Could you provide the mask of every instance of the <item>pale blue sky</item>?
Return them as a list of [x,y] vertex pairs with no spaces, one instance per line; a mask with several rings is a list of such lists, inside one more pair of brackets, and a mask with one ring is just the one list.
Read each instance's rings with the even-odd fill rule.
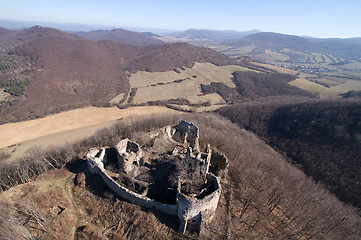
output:
[[231,29],[241,31],[256,29],[267,31],[278,32],[287,34],[304,35],[316,37],[361,37],[361,1],[357,0],[255,0],[246,1],[226,0],[221,1],[203,0],[185,0],[181,1],[163,0],[152,1],[148,0],[104,0],[100,1],[92,0],[0,0],[0,19],[55,22],[60,23],[83,23],[88,24],[111,25],[122,27],[144,27],[181,30],[192,28],[217,29],[222,30]]

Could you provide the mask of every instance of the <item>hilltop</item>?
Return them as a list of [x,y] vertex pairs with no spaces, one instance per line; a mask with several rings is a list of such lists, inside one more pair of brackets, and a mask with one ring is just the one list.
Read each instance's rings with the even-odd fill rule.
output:
[[246,36],[236,41],[231,42],[226,44],[236,48],[253,45],[257,47],[252,51],[255,52],[269,49],[282,52],[287,55],[286,49],[290,49],[294,51],[299,51],[310,54],[316,52],[324,54],[328,54],[333,55],[338,58],[344,58],[352,60],[356,60],[360,58],[361,55],[359,50],[361,50],[361,42],[357,39],[325,39],[309,38],[292,35],[283,34],[270,32],[261,32]]
[[[353,209],[346,206],[308,178],[299,170],[287,163],[284,157],[276,152],[253,134],[214,114],[189,114],[185,115],[173,115],[153,116],[141,119],[131,119],[119,121],[117,125],[85,141],[50,152],[43,155],[38,154],[19,163],[0,167],[3,174],[0,179],[1,187],[6,187],[26,182],[37,175],[37,180],[15,186],[0,194],[1,209],[0,214],[0,237],[35,236],[42,238],[106,239],[125,238],[134,239],[145,238],[160,239],[174,238],[178,239],[202,238],[223,239],[230,235],[232,239],[252,239],[263,238],[270,239],[293,238],[332,238],[359,239],[361,233],[359,227],[361,221]],[[229,165],[225,180],[221,180],[222,190],[214,218],[200,235],[190,232],[183,236],[177,233],[179,223],[176,217],[151,209],[144,208],[128,202],[116,196],[99,176],[91,174],[83,157],[92,146],[111,146],[124,138],[137,139],[140,147],[164,146],[157,141],[152,142],[150,137],[143,139],[144,132],[152,131],[153,135],[166,142],[162,135],[154,135],[156,129],[172,124],[183,118],[193,122],[198,126],[202,134],[199,143],[202,148],[209,142],[213,152],[221,151],[227,157]],[[154,166],[145,164],[153,169],[150,173],[154,173],[154,167],[165,172],[172,170],[159,159]],[[133,184],[123,177],[123,184],[141,190],[140,181]],[[158,174],[150,177],[151,181],[159,181]],[[9,216],[18,221],[8,221]],[[108,169],[117,170],[109,165]],[[164,182],[158,182],[163,186]]]
[[124,43],[138,45],[144,45],[159,44],[163,43],[163,42],[150,36],[146,34],[134,32],[122,29],[115,29],[111,30],[101,30],[84,32],[75,32],[76,35],[92,40],[98,41],[99,40],[104,40],[106,39],[115,41],[120,43]]

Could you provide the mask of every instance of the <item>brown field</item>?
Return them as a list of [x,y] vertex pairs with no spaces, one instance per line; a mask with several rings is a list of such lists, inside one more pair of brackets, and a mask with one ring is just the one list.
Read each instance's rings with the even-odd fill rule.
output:
[[[332,99],[339,98],[341,93],[342,94],[352,90],[361,90],[361,81],[352,80],[344,78],[331,77],[327,76],[325,77],[319,78],[315,75],[303,73],[289,69],[284,68],[268,64],[259,63],[254,61],[253,64],[270,69],[275,70],[280,73],[285,73],[289,74],[294,75],[298,74],[297,79],[288,83],[293,86],[294,86],[312,93],[317,93],[321,99]],[[326,87],[322,85],[321,84],[325,84],[329,85],[331,87]],[[319,84],[314,81],[321,82]]]
[[[233,65],[220,67],[210,63],[197,63],[192,68],[178,69],[177,72],[173,71],[161,72],[154,72],[152,73],[143,71],[139,71],[131,76],[130,81],[130,88],[138,88],[132,103],[138,104],[150,101],[164,100],[180,98],[186,98],[198,102],[204,100],[205,103],[210,98],[204,96],[200,88],[200,84],[209,84],[213,82],[220,82],[232,88],[236,87],[232,80],[232,73],[235,71],[243,71],[249,69],[242,67],[238,67]],[[220,103],[217,99],[214,103]],[[213,95],[210,99],[215,99]],[[221,97],[215,97],[218,99]]]
[[268,64],[261,63],[257,62],[252,62],[252,64],[253,64],[263,67],[273,70],[275,70],[280,73],[291,74],[291,75],[295,75],[299,72],[294,70],[293,70],[280,67]]
[[193,104],[199,104],[204,102],[208,102],[212,105],[219,104],[224,104],[226,103],[224,99],[218,94],[216,93],[212,93],[214,94],[208,94],[200,96],[194,96],[187,99]]
[[228,65],[224,66],[220,66],[220,68],[221,68],[228,71],[232,73],[236,71],[252,71],[257,72],[257,71],[244,67],[237,65]]
[[119,94],[108,102],[111,104],[117,104],[118,103],[124,98],[125,94],[123,93],[121,93]]
[[[46,239],[50,236],[55,237],[58,239],[73,239],[76,231],[76,225],[78,220],[78,210],[74,204],[73,195],[70,188],[73,182],[74,174],[63,170],[59,170],[55,172],[48,174],[37,181],[17,186],[12,188],[5,192],[1,192],[0,197],[0,204],[3,206],[17,206],[18,209],[12,207],[6,210],[8,214],[13,216],[16,215],[16,210],[27,213],[26,209],[37,213],[40,217],[39,221],[46,231],[47,233],[42,237]],[[21,234],[17,235],[15,231],[13,236],[18,239],[27,239],[23,236],[29,235],[33,232],[19,225],[18,230]],[[34,227],[33,231],[37,230],[36,225],[32,225],[31,220],[28,220],[29,225]],[[65,211],[59,214],[60,207],[64,207]],[[42,222],[44,217],[48,222]],[[8,232],[15,229],[7,229]],[[50,230],[48,226],[52,226]]]
[[36,145],[45,148],[51,146],[63,145],[64,142],[69,143],[91,136],[98,130],[112,125],[117,119],[130,117],[133,116],[146,115],[158,113],[176,113],[176,111],[164,107],[156,106],[145,106],[143,107],[134,107],[126,109],[120,109],[115,107],[105,108],[90,107],[68,111],[38,119],[15,123],[11,123],[0,125],[0,131],[2,136],[0,139],[0,152],[6,152],[11,154],[11,159],[15,159],[24,155],[27,151],[31,151]]
[[10,93],[4,92],[4,89],[0,88],[0,101],[2,101],[6,99],[12,95],[8,94]]
[[271,56],[274,60],[279,61],[286,61],[290,59],[291,58],[287,55],[271,50],[267,49],[269,50],[265,50],[265,54]]
[[[312,77],[313,75],[301,73],[297,79],[289,83],[289,84],[310,92],[317,93],[321,99],[330,99],[339,98],[341,93],[342,94],[352,90],[361,90],[361,81],[349,80],[342,82],[338,82],[330,80],[328,81],[332,81],[333,85],[332,86],[328,88],[326,87],[309,80],[306,78]],[[320,82],[323,82],[322,79],[320,79]]]
[[237,48],[228,48],[222,49],[223,46],[221,45],[219,46],[217,46],[217,50],[222,52],[227,55],[231,57],[234,56],[239,56],[249,54],[257,47],[254,45],[245,46]]

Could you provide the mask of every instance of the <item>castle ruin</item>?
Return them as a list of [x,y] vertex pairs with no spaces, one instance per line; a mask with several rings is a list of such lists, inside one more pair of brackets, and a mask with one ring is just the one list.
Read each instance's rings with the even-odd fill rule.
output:
[[140,144],[128,139],[121,140],[114,148],[92,148],[87,155],[88,166],[91,172],[100,175],[110,189],[122,198],[136,204],[172,215],[177,216],[179,223],[179,232],[183,234],[187,231],[197,231],[199,234],[212,219],[215,213],[221,192],[220,177],[225,174],[228,166],[227,159],[223,154],[218,152],[212,153],[209,143],[204,150],[200,152],[198,127],[192,123],[182,120],[176,125],[168,126],[146,134],[137,139]]

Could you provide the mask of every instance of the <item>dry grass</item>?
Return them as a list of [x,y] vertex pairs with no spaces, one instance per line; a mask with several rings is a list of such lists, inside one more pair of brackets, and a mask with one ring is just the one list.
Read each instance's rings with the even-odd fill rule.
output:
[[[315,76],[311,77],[306,78],[311,81],[315,81],[316,83],[318,82],[327,86],[335,86],[341,83],[343,83],[339,81],[337,81],[332,79],[327,77],[328,78],[324,77],[318,77]],[[344,83],[345,81],[345,79],[343,79],[343,81]]]
[[[289,83],[291,85],[295,86],[299,88],[313,93],[317,93],[321,99],[332,99],[339,98],[341,94],[345,93],[351,90],[361,90],[361,81],[349,80],[347,80],[344,82],[336,85],[337,82],[330,80],[327,79],[325,80],[333,82],[333,86],[331,86],[328,88],[312,81],[307,80],[306,78],[309,77],[314,77],[313,75],[305,74],[301,73],[299,78]],[[324,79],[320,79],[321,83]]]
[[23,157],[35,151],[48,149],[49,148],[57,147],[61,146],[65,144],[71,144],[82,139],[90,137],[95,134],[99,130],[114,125],[115,121],[107,122],[85,127],[67,131],[57,133],[44,136],[38,138],[32,139],[6,147],[0,149],[0,153],[9,155],[6,161],[10,162]]
[[282,73],[294,75],[298,74],[298,71],[293,70],[280,67],[268,64],[261,63],[257,62],[252,62],[252,64],[266,68],[277,71],[277,72]]
[[0,139],[0,153],[12,155],[6,161],[11,161],[22,157],[33,150],[36,146],[45,149],[51,146],[59,146],[75,142],[93,135],[100,129],[113,125],[117,119],[135,116],[146,115],[158,113],[177,113],[174,110],[159,106],[145,106],[143,107],[136,107],[125,109],[120,109],[115,107],[111,108],[101,108],[91,107],[73,110],[49,116],[44,118],[21,122],[0,125],[0,131],[2,135]]
[[221,66],[219,67],[230,72],[231,73],[235,72],[236,71],[253,71],[257,72],[257,71],[244,67],[237,65],[228,65],[224,66]]
[[343,68],[349,69],[351,70],[360,71],[361,69],[361,64],[360,62],[352,61],[352,62],[343,66]]
[[222,82],[228,86],[235,87],[231,80],[232,76],[230,72],[222,68],[210,63],[197,63],[191,68],[185,68],[185,70],[178,69],[179,73],[174,71],[160,72],[154,72],[152,73],[143,71],[139,71],[130,77],[130,84],[131,88],[141,88],[151,86],[152,84],[165,83],[171,83],[176,80],[182,79],[193,78],[193,76],[197,76],[196,80],[201,83]]
[[111,104],[118,104],[122,99],[123,101],[123,99],[125,95],[124,93],[121,93],[119,94],[108,102]]
[[[67,185],[72,183],[73,174],[63,169],[50,172],[43,177],[43,179],[14,187],[5,192],[0,193],[0,202],[3,209],[6,206],[10,206],[7,217],[11,219],[17,219],[21,225],[21,228],[10,221],[5,226],[0,224],[1,231],[0,238],[5,237],[10,239],[19,233],[41,239],[73,239],[76,227],[77,219],[77,215],[74,207],[72,203],[71,195],[68,189]],[[62,207],[64,210],[60,213]]]
[[2,91],[5,89],[1,88],[0,89],[0,101],[1,101],[5,100],[11,96],[9,93]]
[[[236,70],[245,70],[245,68],[233,66],[225,67],[219,67],[210,63],[196,63],[192,68],[178,69],[177,71],[159,72],[150,73],[144,71],[140,71],[130,77],[130,84],[131,88],[137,88],[136,94],[132,103],[137,104],[145,103],[149,101],[154,101],[181,98],[196,98],[202,95],[200,84],[209,84],[212,82],[220,82],[230,87],[235,88],[235,86],[232,80],[232,73]],[[208,97],[204,99],[208,102]]]
[[[178,224],[175,218],[145,209],[117,198],[114,194],[105,187],[103,181],[96,176],[88,174],[83,160],[74,162],[74,167],[68,168],[75,172],[80,172],[84,171],[87,183],[84,189],[73,186],[73,181],[69,181],[63,186],[60,179],[66,179],[67,174],[54,171],[42,176],[38,180],[43,183],[36,187],[21,190],[20,195],[27,191],[29,197],[32,192],[39,193],[50,187],[49,182],[54,183],[58,193],[40,194],[34,201],[45,205],[39,211],[43,219],[59,222],[53,224],[45,225],[47,232],[58,238],[72,239],[71,235],[65,236],[55,235],[55,230],[60,234],[64,234],[72,230],[75,235],[74,239],[225,239],[229,238],[234,239],[360,239],[360,219],[351,208],[345,206],[338,200],[308,178],[299,170],[287,163],[284,157],[276,152],[255,135],[240,128],[226,120],[214,114],[194,114],[178,116],[168,115],[157,118],[153,117],[142,119],[127,119],[113,129],[106,131],[106,139],[112,138],[115,132],[131,131],[128,137],[138,136],[142,133],[175,122],[179,117],[195,123],[200,129],[200,144],[204,147],[205,143],[209,142],[213,148],[226,153],[229,163],[229,179],[222,182],[222,193],[215,217],[201,236],[193,235],[182,236],[176,232]],[[62,214],[55,216],[51,212],[58,206],[53,204],[58,201],[67,206]],[[58,219],[69,210],[75,215],[68,215],[69,221],[63,231],[63,220]],[[0,226],[4,228],[9,221],[0,222]],[[20,188],[16,187],[9,190],[14,192]],[[67,178],[73,180],[76,174],[71,174],[72,178]],[[48,235],[38,235],[44,239]],[[0,194],[1,201],[4,195]],[[62,174],[63,177],[55,177]]]
[[237,48],[226,48],[222,49],[222,47],[217,47],[217,50],[222,52],[227,55],[231,57],[235,57],[242,56],[248,54],[249,54],[257,47],[254,45],[248,45],[250,46],[245,46]]
[[176,83],[161,85],[139,88],[138,89],[132,103],[137,104],[145,103],[149,101],[166,100],[171,99],[184,98],[188,98],[202,94],[199,88],[199,84],[193,80],[186,80],[181,83]]
[[212,105],[219,104],[224,104],[226,103],[224,99],[218,94],[216,93],[212,93],[214,94],[210,94],[199,96],[193,96],[187,99],[189,100],[191,104],[200,104],[205,102],[209,102],[211,106]]
[[125,109],[120,109],[115,107],[107,108],[90,107],[72,110],[48,116],[47,117],[33,120],[15,123],[11,123],[0,125],[0,131],[2,134],[0,141],[0,148],[2,148],[14,144],[48,135],[94,125],[132,116],[160,113],[170,113],[175,111],[164,107],[152,106],[147,106],[145,107],[137,107]]
[[275,51],[269,50],[265,50],[265,54],[269,56],[275,60],[278,61],[286,61],[290,59],[290,57],[286,55]]
[[312,53],[312,56],[314,56],[314,60],[319,63],[329,63],[333,62],[329,57],[323,54],[317,53]]

